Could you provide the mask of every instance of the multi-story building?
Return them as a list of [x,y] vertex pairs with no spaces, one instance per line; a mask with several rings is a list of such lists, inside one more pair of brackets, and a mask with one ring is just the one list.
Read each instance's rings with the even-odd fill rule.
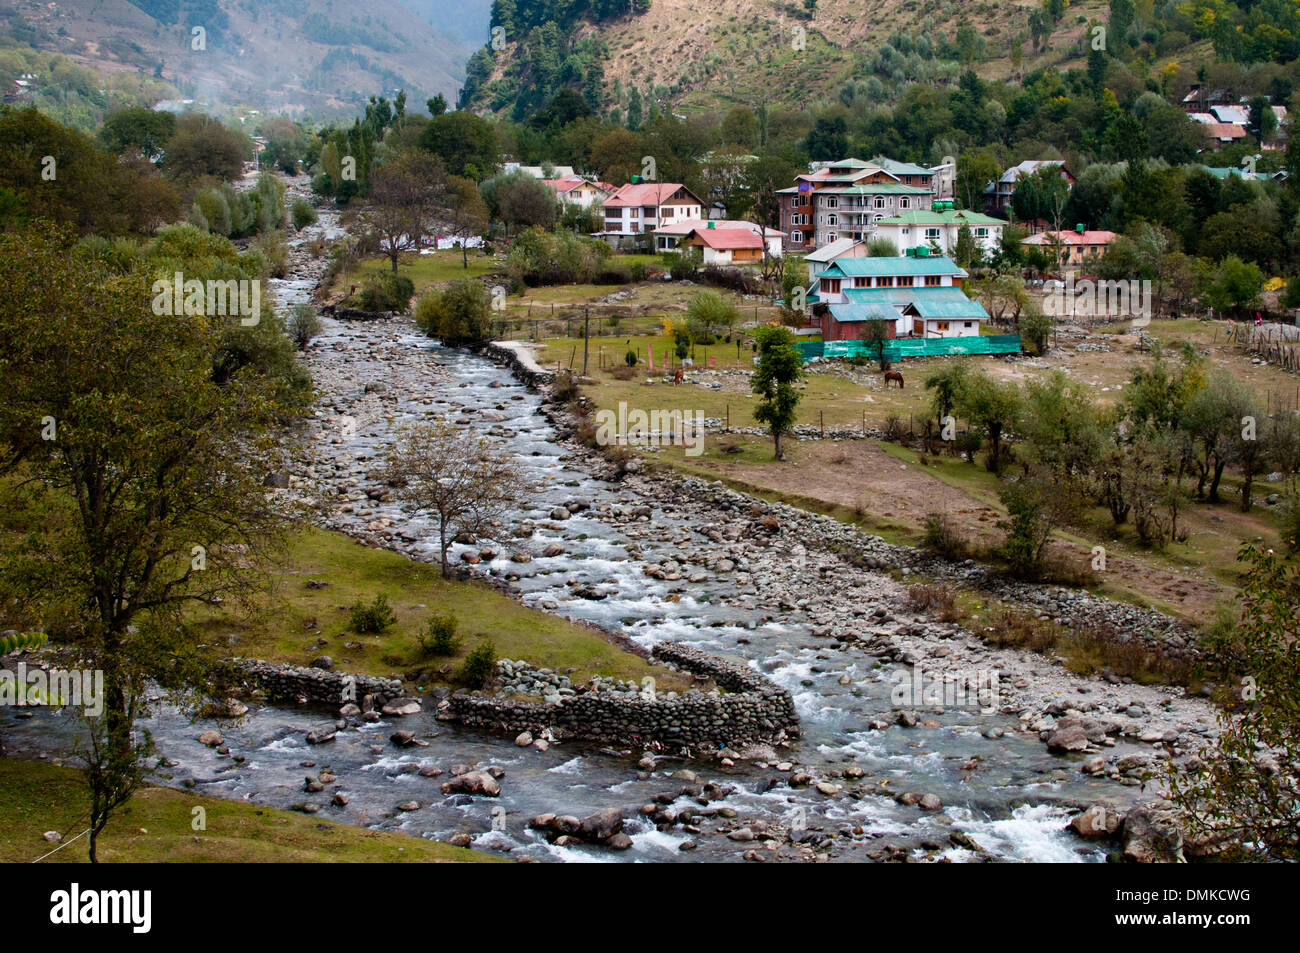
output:
[[936,171],[925,167],[878,157],[869,161],[847,159],[829,163],[797,178],[795,186],[780,190],[780,228],[789,235],[789,247],[796,251],[812,250],[844,238],[867,240],[876,221],[905,212],[931,207],[935,195]]
[[907,212],[875,222],[872,237],[888,240],[899,250],[903,252],[921,245],[941,254],[951,254],[955,249],[961,228],[968,227],[976,244],[987,257],[996,254],[1000,247],[1005,221],[979,212],[955,209],[950,201],[940,201],[929,209]]
[[619,187],[604,201],[605,229],[598,235],[613,243],[617,243],[682,221],[702,218],[703,201],[681,183],[652,183],[631,183]]

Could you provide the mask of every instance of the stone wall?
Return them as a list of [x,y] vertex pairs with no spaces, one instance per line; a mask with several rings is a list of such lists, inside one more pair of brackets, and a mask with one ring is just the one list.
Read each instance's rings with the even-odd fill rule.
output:
[[380,695],[390,698],[402,696],[402,686],[400,680],[287,665],[280,665],[254,659],[235,658],[226,660],[244,682],[246,687],[263,691],[271,698],[290,699],[303,698],[312,703],[338,705],[348,701],[359,701],[367,695]]
[[631,745],[662,744],[700,748],[737,747],[752,744],[770,744],[798,734],[798,720],[790,694],[757,672],[689,647],[667,644],[656,646],[652,654],[665,663],[712,679],[727,693],[690,690],[675,698],[660,696],[649,698],[621,692],[582,692],[553,704],[514,700],[504,697],[459,692],[449,699],[446,717],[469,727],[510,733],[550,731],[555,737]]

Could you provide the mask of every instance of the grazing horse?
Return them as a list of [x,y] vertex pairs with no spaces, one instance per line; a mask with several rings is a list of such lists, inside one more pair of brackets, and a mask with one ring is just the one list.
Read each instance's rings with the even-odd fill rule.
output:
[[684,373],[683,369],[679,367],[675,372],[673,382],[674,386],[682,384],[684,381]]
[[887,390],[891,381],[897,381],[900,390],[904,388],[904,379],[901,372],[891,370],[884,373],[884,379]]

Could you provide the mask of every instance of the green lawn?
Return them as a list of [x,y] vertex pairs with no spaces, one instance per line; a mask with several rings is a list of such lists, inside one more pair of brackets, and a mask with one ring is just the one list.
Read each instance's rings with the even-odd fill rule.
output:
[[[454,684],[456,671],[470,650],[490,639],[499,657],[522,658],[540,666],[575,669],[572,679],[580,685],[596,674],[639,680],[649,674],[670,689],[690,687],[677,675],[607,641],[599,633],[523,605],[482,583],[442,580],[437,567],[385,550],[369,548],[337,533],[313,529],[292,539],[285,564],[272,572],[272,588],[265,609],[250,620],[226,613],[204,620],[200,626],[216,651],[302,665],[327,654],[341,670],[411,679],[419,685]],[[456,657],[423,657],[419,651],[417,634],[432,615],[447,613],[457,617],[462,646]],[[380,635],[358,635],[350,630],[350,607],[358,600],[368,603],[382,592],[396,616],[396,623]],[[309,588],[308,580],[328,583],[324,588]]]
[[[159,787],[145,787],[111,821],[99,841],[100,862],[208,863],[371,862],[502,862],[502,858],[421,838],[319,820],[307,815]],[[56,848],[41,837],[45,831],[60,831],[70,843],[41,862],[46,863],[85,863],[87,859],[87,839],[71,840],[86,827],[85,787],[77,770],[34,761],[0,760],[0,862],[25,864]],[[194,807],[202,807],[206,813],[206,831],[193,831]]]

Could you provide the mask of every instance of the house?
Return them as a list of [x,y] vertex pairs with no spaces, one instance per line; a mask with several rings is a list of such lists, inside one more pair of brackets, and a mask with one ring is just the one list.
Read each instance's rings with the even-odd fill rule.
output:
[[816,249],[845,237],[860,240],[867,239],[876,220],[908,210],[930,208],[934,197],[935,170],[878,156],[869,162],[851,158],[813,166],[813,171],[796,177],[796,185],[777,192],[780,202],[780,228],[789,235],[789,247],[796,251]]
[[713,228],[714,222],[709,222],[707,226],[694,228],[679,244],[683,247],[697,247],[701,249],[703,264],[758,264],[763,258],[764,242],[762,237],[757,231],[747,228]]
[[[697,230],[729,231],[748,230],[757,237],[761,234],[768,247],[767,254],[773,257],[783,256],[786,236],[778,230],[770,228],[762,228],[755,223],[738,220],[712,219],[687,219],[674,222],[654,230],[654,250],[661,253],[675,251]],[[706,249],[704,263],[709,263],[709,254]],[[700,243],[693,243],[698,247],[708,247]],[[762,258],[761,245],[758,258]]]
[[839,258],[817,275],[816,301],[829,304],[846,302],[850,291],[877,288],[895,288],[904,289],[938,287],[960,287],[968,274],[950,258],[928,254],[928,249],[912,250],[911,254],[893,257]]
[[818,274],[833,262],[841,258],[868,258],[868,247],[866,241],[845,237],[823,246],[806,254],[804,260],[808,268],[808,279],[810,283],[815,282]]
[[646,183],[636,182],[617,187],[604,202],[605,228],[598,235],[613,244],[623,243],[628,239],[683,221],[701,219],[704,203],[692,192],[680,183]]
[[889,240],[900,250],[923,245],[928,246],[942,254],[951,254],[956,246],[960,229],[964,226],[969,228],[976,244],[984,255],[995,255],[1000,247],[1005,221],[979,212],[953,209],[950,202],[940,201],[931,209],[910,211],[875,222],[872,237]]
[[1231,98],[1224,89],[1208,89],[1202,85],[1197,84],[1192,86],[1182,100],[1182,108],[1189,113],[1206,112],[1215,105],[1231,103]]
[[1221,146],[1233,143],[1245,137],[1247,132],[1244,126],[1234,123],[1218,122],[1204,125],[1208,137]]
[[847,302],[828,305],[820,316],[823,341],[866,340],[868,333],[867,324],[872,321],[884,321],[887,338],[908,337],[926,338],[947,337],[976,337],[981,335],[981,323],[989,317],[980,302],[968,299],[959,287],[888,288],[857,289],[849,291]]
[[1064,265],[1081,265],[1101,256],[1117,236],[1113,231],[1103,230],[1087,230],[1080,224],[1073,232],[1042,231],[1023,239],[1020,244],[1030,248],[1040,248],[1054,257],[1059,256],[1059,264]]
[[987,184],[984,190],[984,204],[986,212],[993,215],[1005,215],[1018,182],[1022,177],[1034,174],[1044,168],[1059,168],[1061,175],[1072,189],[1075,180],[1061,160],[1027,160],[1005,170],[998,179]]
[[614,190],[613,186],[597,181],[592,181],[577,175],[570,175],[561,178],[551,179],[542,179],[543,183],[556,192],[557,198],[562,204],[574,205],[584,208],[603,202]]

